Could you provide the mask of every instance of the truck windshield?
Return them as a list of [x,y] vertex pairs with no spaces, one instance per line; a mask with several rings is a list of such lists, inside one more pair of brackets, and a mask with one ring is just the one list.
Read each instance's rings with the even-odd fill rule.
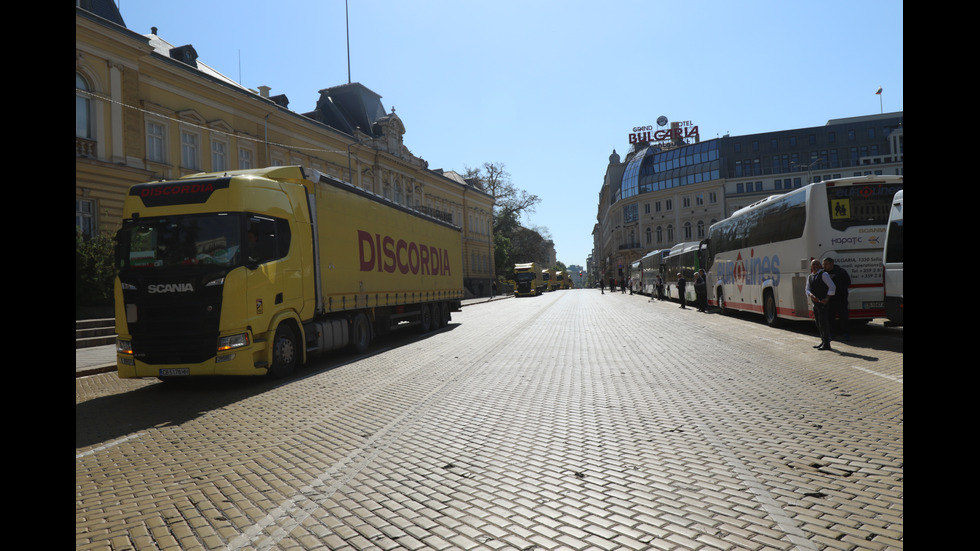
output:
[[530,281],[535,279],[535,274],[528,272],[516,272],[515,275],[515,280],[520,281]]
[[241,263],[240,253],[242,228],[241,215],[230,213],[200,214],[126,220],[118,235],[118,265],[120,269],[163,269],[182,266],[205,265],[231,267]]

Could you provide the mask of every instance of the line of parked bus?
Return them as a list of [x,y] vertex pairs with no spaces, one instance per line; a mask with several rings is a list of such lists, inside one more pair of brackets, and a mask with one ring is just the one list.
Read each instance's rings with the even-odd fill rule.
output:
[[762,314],[769,325],[776,325],[782,320],[812,320],[812,313],[805,292],[810,260],[830,258],[849,273],[851,280],[848,295],[850,320],[863,321],[886,317],[895,324],[903,324],[902,243],[902,176],[863,176],[814,183],[781,195],[774,195],[738,210],[730,217],[711,225],[705,240],[678,244],[671,248],[652,252],[630,265],[630,284],[634,292],[656,297],[656,277],[662,278],[667,299],[678,300],[677,275],[682,273],[686,281],[687,302],[695,301],[694,274],[703,268],[706,273],[708,303],[724,311],[735,310]]

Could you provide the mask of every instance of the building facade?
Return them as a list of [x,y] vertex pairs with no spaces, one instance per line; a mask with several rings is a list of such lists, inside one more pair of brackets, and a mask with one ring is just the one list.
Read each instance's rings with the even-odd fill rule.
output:
[[296,165],[326,173],[403,205],[436,216],[462,228],[464,284],[473,294],[488,288],[493,271],[492,222],[493,197],[459,179],[449,177],[409,151],[402,141],[406,128],[393,109],[386,113],[380,96],[358,82],[322,89],[312,112],[293,112],[285,95],[270,95],[270,88],[247,89],[202,62],[192,45],[174,46],[157,35],[155,28],[146,36],[128,29],[113,2],[87,0],[76,2],[76,226],[84,235],[112,234],[120,227],[124,195],[133,184],[206,172],[284,165]]
[[598,198],[597,222],[593,230],[594,246],[589,268],[594,278],[622,280],[628,277],[629,265],[652,251],[671,248],[675,244],[705,239],[710,225],[727,217],[737,210],[763,198],[827,179],[873,174],[890,175],[904,174],[903,112],[829,120],[824,126],[770,132],[687,143],[677,140],[660,143],[639,143],[634,145],[623,161],[615,151],[610,157]]

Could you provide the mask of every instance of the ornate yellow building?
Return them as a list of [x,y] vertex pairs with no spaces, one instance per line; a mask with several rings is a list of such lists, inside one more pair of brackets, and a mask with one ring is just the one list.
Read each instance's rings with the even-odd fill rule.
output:
[[449,172],[429,169],[427,161],[412,154],[403,143],[404,125],[393,109],[386,113],[377,94],[361,84],[353,83],[323,89],[313,112],[305,113],[290,111],[285,95],[270,96],[267,86],[254,91],[240,85],[200,61],[192,45],[173,46],[155,34],[143,35],[128,30],[112,2],[76,2],[76,226],[86,234],[113,233],[120,227],[124,195],[132,184],[205,172],[282,165],[297,165],[327,173],[398,203],[450,221],[463,229],[464,284],[472,294],[487,294],[493,268],[492,197]]

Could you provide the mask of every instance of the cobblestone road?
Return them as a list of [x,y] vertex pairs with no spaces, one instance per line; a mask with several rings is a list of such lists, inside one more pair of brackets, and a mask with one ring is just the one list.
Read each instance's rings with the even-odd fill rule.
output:
[[506,550],[903,549],[903,330],[871,324],[832,352],[816,351],[811,323],[771,330],[755,317],[704,314],[635,296],[577,289],[465,307],[446,330],[425,336],[382,341],[366,356],[337,355],[319,359],[286,381],[209,380],[173,385],[150,380],[118,380],[114,372],[76,379],[76,549],[385,549]]

